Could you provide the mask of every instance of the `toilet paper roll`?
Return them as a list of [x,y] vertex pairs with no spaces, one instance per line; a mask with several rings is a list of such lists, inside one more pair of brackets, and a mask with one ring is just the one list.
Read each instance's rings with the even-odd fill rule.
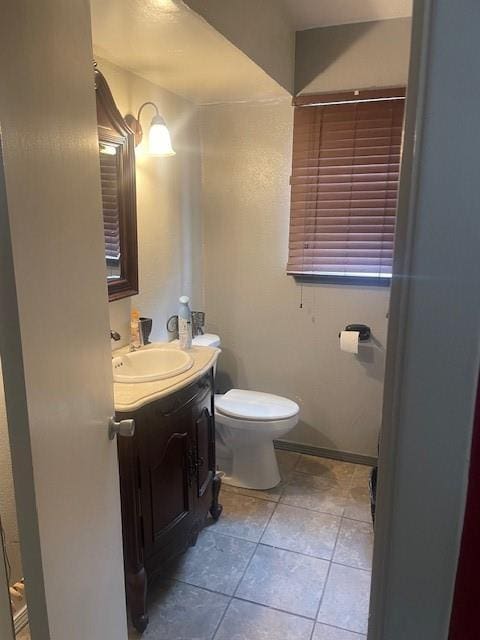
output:
[[358,354],[359,332],[355,331],[342,331],[340,335],[340,347],[342,351],[350,353]]

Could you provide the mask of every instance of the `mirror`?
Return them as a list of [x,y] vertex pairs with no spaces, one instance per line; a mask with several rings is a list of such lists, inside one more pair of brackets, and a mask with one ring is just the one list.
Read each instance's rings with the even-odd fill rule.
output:
[[95,81],[101,184],[108,291],[110,301],[121,299],[138,293],[138,258],[136,212],[135,167],[135,148],[134,135],[117,108],[105,78],[95,64]]

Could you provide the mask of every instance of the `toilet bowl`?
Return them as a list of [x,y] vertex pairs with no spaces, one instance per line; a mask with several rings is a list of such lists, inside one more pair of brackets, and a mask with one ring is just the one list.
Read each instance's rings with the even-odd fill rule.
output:
[[[228,393],[215,395],[216,460],[218,469],[223,475],[223,482],[229,485],[252,489],[266,490],[275,487],[281,480],[274,449],[273,441],[286,435],[298,422],[299,406],[293,401],[276,395],[254,391],[231,389]],[[220,337],[215,334],[205,334],[193,338],[194,346],[203,346],[220,347]]]
[[274,449],[273,441],[286,435],[298,422],[299,406],[294,402],[285,398],[261,392],[233,389],[222,395],[215,395],[215,412],[217,467],[224,472],[223,482],[230,485],[247,488],[265,490],[275,487],[281,480]]

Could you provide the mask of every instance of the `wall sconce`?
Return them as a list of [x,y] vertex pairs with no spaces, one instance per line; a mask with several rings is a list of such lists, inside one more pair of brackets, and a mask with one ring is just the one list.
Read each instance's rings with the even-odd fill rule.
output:
[[143,136],[143,130],[140,121],[141,111],[148,105],[153,106],[156,113],[151,122],[148,134],[148,150],[150,155],[165,157],[172,156],[176,153],[172,147],[171,139],[169,131],[163,118],[159,113],[157,106],[152,102],[146,102],[140,106],[136,119],[132,114],[125,115],[125,120],[130,129],[135,133],[135,145],[137,146],[141,143]]

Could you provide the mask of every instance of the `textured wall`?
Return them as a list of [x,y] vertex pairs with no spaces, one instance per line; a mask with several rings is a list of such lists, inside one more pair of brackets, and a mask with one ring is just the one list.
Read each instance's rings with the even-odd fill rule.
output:
[[411,27],[411,19],[407,18],[326,27],[297,32],[296,39],[295,93],[309,93],[386,86],[405,85],[407,81]]
[[[165,326],[168,316],[177,312],[179,295],[190,294],[194,308],[202,304],[202,231],[199,206],[200,178],[200,152],[196,110],[191,103],[137,76],[102,59],[97,58],[99,67],[106,77],[115,100],[122,114],[136,113],[143,102],[151,100],[157,104],[169,127],[177,156],[167,158],[154,158],[146,156],[143,145],[137,149],[136,160],[138,241],[139,249],[139,295],[109,304],[111,327],[122,334],[122,341],[112,346],[117,347],[128,342],[130,306],[137,307],[143,316],[153,317],[152,339],[161,340],[167,337]],[[142,124],[146,130],[155,112],[146,108],[142,116]]]
[[[374,456],[381,416],[388,289],[353,286],[311,285],[303,287],[303,309],[299,308],[301,287],[285,273],[288,244],[289,209],[289,178],[291,169],[292,109],[288,100],[273,104],[218,105],[201,108],[204,158],[203,197],[205,221],[205,290],[208,329],[221,334],[223,351],[219,364],[221,384],[278,393],[298,401],[301,406],[301,422],[287,439],[308,444]],[[338,332],[349,322],[365,322],[372,327],[375,341],[357,357],[339,351]]]

